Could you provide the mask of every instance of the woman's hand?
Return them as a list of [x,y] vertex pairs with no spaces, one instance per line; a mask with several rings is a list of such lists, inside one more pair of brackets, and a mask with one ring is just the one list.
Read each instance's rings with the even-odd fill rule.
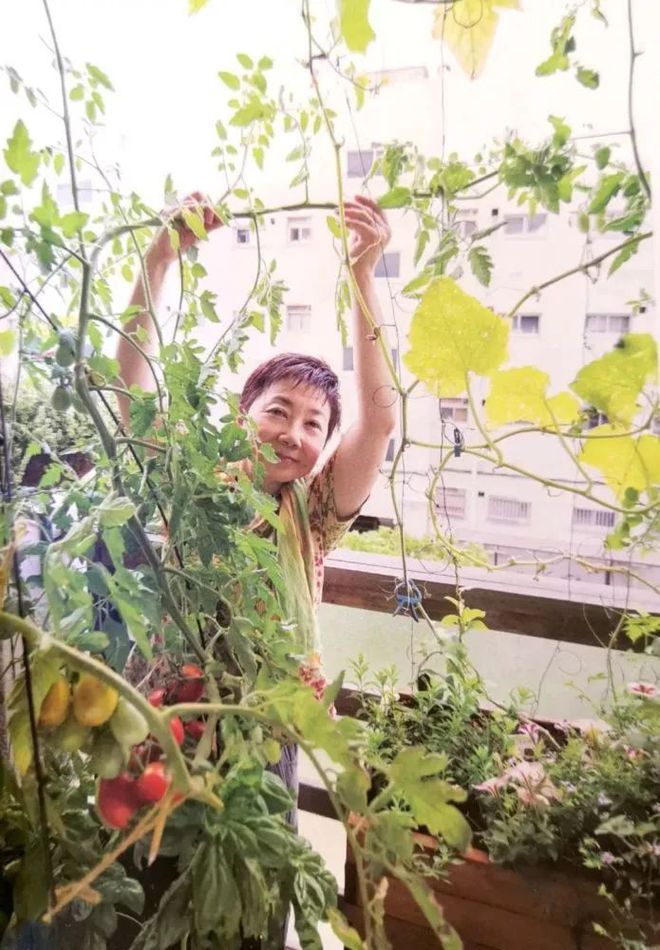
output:
[[356,278],[372,275],[381,256],[391,237],[391,231],[385,213],[372,199],[357,195],[354,201],[345,201],[344,208],[346,225],[352,236],[349,250],[351,267]]
[[[196,191],[187,196],[179,205],[165,210],[162,215],[164,219],[175,227],[179,235],[180,250],[183,254],[192,247],[199,243],[199,239],[186,222],[185,218],[186,214],[193,213],[202,223],[207,234],[221,226],[224,222],[217,214],[210,199],[201,193]],[[173,248],[168,228],[164,226],[156,236],[148,254],[156,260],[167,265],[173,262],[177,257],[177,251]]]

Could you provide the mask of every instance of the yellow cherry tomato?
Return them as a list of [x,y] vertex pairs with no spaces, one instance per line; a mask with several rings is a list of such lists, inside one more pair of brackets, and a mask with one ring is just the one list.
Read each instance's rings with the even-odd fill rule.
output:
[[42,728],[54,728],[62,724],[66,718],[71,696],[69,683],[64,676],[59,676],[50,688],[40,707],[38,723]]
[[74,688],[73,695],[73,708],[76,719],[83,725],[92,727],[101,725],[110,719],[114,712],[118,702],[118,694],[116,690],[91,675],[83,674]]

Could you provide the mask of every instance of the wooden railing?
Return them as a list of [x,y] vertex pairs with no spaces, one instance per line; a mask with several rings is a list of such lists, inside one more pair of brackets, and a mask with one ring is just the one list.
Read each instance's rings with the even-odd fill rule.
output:
[[[619,638],[613,641],[612,634],[624,603],[624,592],[617,598],[611,590],[600,591],[593,585],[576,585],[576,599],[569,599],[559,591],[539,584],[530,576],[518,575],[510,584],[502,573],[489,587],[483,571],[476,579],[472,576],[465,595],[468,606],[484,610],[489,629],[553,640],[598,646],[641,648],[643,644],[634,645]],[[391,614],[395,610],[394,589],[401,576],[401,567],[390,558],[351,559],[348,552],[342,552],[340,559],[336,558],[326,565],[323,602]],[[423,596],[423,604],[431,619],[438,620],[455,609],[445,598],[456,594],[455,584],[428,569],[420,561],[409,561],[409,578],[415,581]],[[299,793],[299,809],[322,817],[337,818],[324,788],[302,782]],[[342,689],[335,704],[338,715],[355,715],[359,705],[355,690]],[[654,613],[660,613],[660,604],[647,596],[633,599],[634,605]],[[606,591],[614,606],[601,603]],[[594,586],[588,593],[580,592],[580,587]]]
[[[596,584],[540,577],[510,571],[489,573],[485,570],[461,569],[461,583],[465,589],[465,600],[469,607],[485,610],[487,626],[492,630],[519,634],[557,641],[618,648],[630,648],[632,644],[620,637],[613,641],[611,635],[625,606],[660,614],[660,598],[646,588],[634,587],[629,590]],[[323,602],[391,614],[395,608],[394,588],[401,577],[401,564],[396,559],[341,551],[326,563]],[[451,574],[429,568],[425,562],[410,558],[407,565],[409,578],[414,580],[422,594],[424,608],[431,619],[438,620],[455,609],[445,598],[456,595],[456,586]]]

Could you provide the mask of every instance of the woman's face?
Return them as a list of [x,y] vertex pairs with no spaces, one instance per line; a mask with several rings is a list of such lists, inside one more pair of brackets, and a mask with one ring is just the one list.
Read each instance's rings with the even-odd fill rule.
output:
[[265,462],[266,476],[263,489],[275,494],[283,484],[308,475],[314,467],[326,443],[330,416],[330,408],[324,393],[316,388],[284,379],[273,383],[262,392],[249,408],[248,414],[256,423],[259,442],[270,444],[278,457],[278,462]]

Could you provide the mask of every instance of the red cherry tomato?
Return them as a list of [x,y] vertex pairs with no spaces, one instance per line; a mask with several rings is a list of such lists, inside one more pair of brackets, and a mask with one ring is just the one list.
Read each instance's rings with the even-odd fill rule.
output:
[[201,668],[193,664],[184,664],[181,668],[181,675],[185,678],[190,679],[194,679],[203,678],[204,674]]
[[204,733],[205,727],[205,723],[198,719],[184,723],[185,732],[196,741],[199,741]]
[[132,819],[140,804],[136,791],[136,784],[133,778],[127,773],[123,773],[112,779],[101,779],[98,784],[97,797],[97,808],[102,821],[109,827],[117,829],[124,829]]
[[184,740],[184,728],[181,720],[177,715],[171,719],[169,724],[171,733],[177,745],[181,746]]
[[146,767],[144,771],[135,782],[137,795],[142,803],[154,803],[160,801],[170,785],[170,779],[165,770],[165,764],[162,762],[151,762]]
[[162,707],[165,700],[166,690],[162,688],[160,689],[156,689],[149,693],[148,697],[148,701],[153,707],[158,708]]
[[205,685],[203,679],[195,678],[191,678],[177,684],[174,690],[173,696],[174,702],[181,703],[196,703],[201,699],[204,693]]

